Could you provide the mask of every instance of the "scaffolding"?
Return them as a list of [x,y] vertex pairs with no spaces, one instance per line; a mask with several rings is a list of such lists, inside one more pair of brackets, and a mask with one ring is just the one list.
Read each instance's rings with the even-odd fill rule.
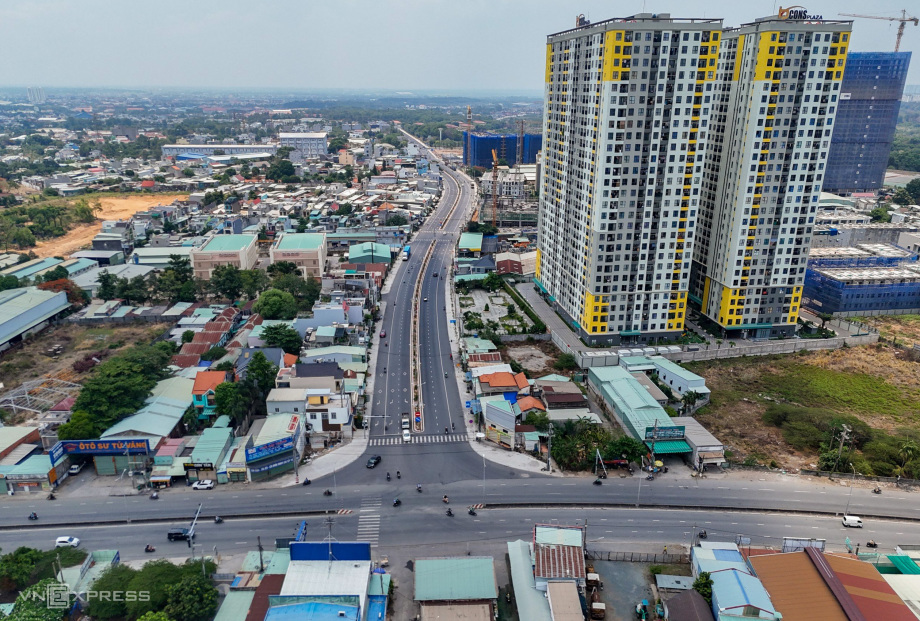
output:
[[[464,146],[463,161],[464,165],[490,169],[492,165],[492,150],[496,151],[500,157],[510,164],[514,164],[519,161],[518,154],[518,146],[520,138],[517,134],[481,134],[464,132]],[[520,161],[524,164],[532,164],[536,162],[536,156],[542,147],[542,134],[524,134],[521,143],[523,147],[523,156]]]
[[845,269],[807,269],[803,295],[803,306],[822,313],[866,313],[920,309],[920,266],[913,265],[905,267],[888,267]]
[[880,267],[895,267],[917,262],[918,258],[917,254],[893,244],[873,243],[865,243],[850,247],[834,247],[812,248],[808,258],[808,267],[813,268],[857,268]]
[[81,389],[82,385],[56,378],[45,378],[26,382],[19,386],[0,395],[0,409],[8,410],[15,415],[23,413],[35,415],[43,414],[56,404],[69,397],[75,396]]

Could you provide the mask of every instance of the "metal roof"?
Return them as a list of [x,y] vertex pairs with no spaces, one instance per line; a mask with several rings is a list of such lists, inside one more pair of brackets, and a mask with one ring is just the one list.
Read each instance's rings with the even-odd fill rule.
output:
[[528,542],[520,540],[507,543],[509,557],[511,576],[519,618],[531,621],[551,621],[552,617],[550,612],[549,605],[544,594],[536,589],[534,580],[530,546]]
[[752,606],[771,615],[776,612],[769,595],[760,580],[749,574],[739,570],[731,569],[723,571],[718,571],[710,574],[713,581],[713,599],[726,614],[736,614],[740,616],[745,607]]
[[325,234],[321,233],[283,233],[275,244],[275,250],[317,250],[325,245]]
[[280,593],[283,596],[358,596],[361,610],[364,610],[370,576],[371,561],[294,561],[289,564]]
[[198,253],[215,252],[230,252],[239,251],[247,247],[255,242],[256,236],[252,235],[232,234],[222,235],[214,235],[210,240],[201,247],[194,250]]
[[458,246],[460,250],[480,251],[482,247],[483,237],[483,233],[475,233],[465,232],[461,234]]
[[225,597],[223,602],[213,621],[245,621],[247,615],[255,594],[254,590],[247,591],[239,590],[230,590]]
[[498,594],[494,569],[494,559],[490,557],[460,557],[462,558],[418,559],[415,565],[415,601],[447,601],[496,599]]
[[0,292],[0,344],[6,343],[20,334],[55,315],[70,306],[65,292],[44,291],[34,287],[24,287]]

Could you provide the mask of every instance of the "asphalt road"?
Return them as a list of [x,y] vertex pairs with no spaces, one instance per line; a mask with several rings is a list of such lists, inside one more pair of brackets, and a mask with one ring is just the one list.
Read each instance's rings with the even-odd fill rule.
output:
[[[464,441],[443,433],[454,422],[458,435],[465,429],[463,399],[454,380],[445,310],[445,272],[461,226],[466,220],[472,192],[465,178],[445,169],[443,198],[440,205],[412,241],[412,258],[400,266],[396,281],[384,300],[384,317],[380,328],[388,333],[377,351],[374,403],[368,453],[382,455],[382,464],[369,470],[361,460],[307,486],[260,490],[232,484],[205,492],[173,487],[154,502],[143,496],[90,498],[62,497],[55,501],[21,496],[0,503],[0,548],[22,545],[49,546],[57,535],[75,535],[89,547],[120,547],[125,557],[142,556],[143,543],[153,543],[161,554],[182,554],[186,544],[165,542],[168,527],[188,524],[200,502],[205,516],[228,515],[226,524],[200,523],[197,542],[209,553],[215,545],[224,553],[253,549],[257,534],[269,543],[275,537],[290,537],[297,519],[312,512],[338,512],[334,535],[338,540],[362,539],[399,554],[420,555],[419,546],[438,544],[441,552],[454,554],[465,549],[494,555],[496,545],[513,538],[527,537],[534,522],[589,520],[589,539],[598,544],[627,546],[688,540],[695,524],[705,527],[713,537],[741,535],[756,537],[804,536],[825,537],[841,544],[845,534],[834,514],[846,511],[865,518],[866,528],[850,536],[895,544],[910,540],[912,525],[866,517],[913,518],[918,510],[917,494],[888,489],[879,497],[867,489],[842,487],[838,481],[817,483],[792,476],[760,475],[690,479],[687,472],[677,468],[649,483],[640,476],[620,478],[616,472],[601,486],[592,486],[590,478],[553,477],[523,472],[485,461]],[[413,443],[402,443],[398,416],[409,409],[409,331],[412,294],[425,252],[434,244],[430,265],[420,279],[424,301],[420,303],[421,375],[424,404],[424,432],[413,434]],[[481,502],[490,506],[475,518],[466,515],[463,507]],[[448,494],[458,516],[446,518],[441,495]],[[318,517],[311,517],[310,539],[322,539]],[[26,517],[34,509],[40,516],[38,523],[27,522]],[[387,482],[384,475],[399,470],[403,477]],[[450,219],[446,216],[458,196],[460,203]],[[394,496],[404,501],[400,508],[390,506]],[[334,491],[332,497],[321,494],[324,487]],[[423,494],[413,490],[421,482]]]
[[[481,554],[498,556],[506,541],[531,538],[534,523],[587,524],[588,549],[660,552],[657,546],[687,544],[704,528],[711,540],[736,541],[739,536],[750,537],[754,546],[781,547],[783,537],[826,539],[832,548],[841,551],[848,536],[854,545],[873,538],[881,545],[880,551],[890,553],[897,543],[914,542],[913,523],[893,521],[867,522],[865,529],[844,529],[839,519],[764,513],[646,509],[573,509],[564,514],[552,509],[480,510],[474,518],[452,502],[455,517],[446,517],[443,504],[419,504],[407,502],[396,509],[385,497],[376,497],[377,505],[367,512],[336,516],[331,535],[340,541],[359,540],[372,542],[381,554],[389,554],[391,562],[401,564],[416,557],[431,556],[432,545],[450,554]],[[188,555],[189,549],[185,542],[167,542],[165,525],[119,523],[105,526],[44,527],[40,525],[3,535],[8,539],[14,535],[16,544],[47,549],[59,535],[77,536],[86,549],[120,549],[122,560]],[[221,555],[245,553],[256,548],[258,536],[267,550],[273,548],[275,538],[291,537],[300,521],[297,517],[268,515],[245,519],[229,519],[220,525],[203,520],[196,529],[196,552],[214,553],[215,546]],[[322,517],[306,517],[308,524],[307,540],[321,541],[329,534]],[[148,542],[157,548],[155,554],[144,554],[143,548]]]

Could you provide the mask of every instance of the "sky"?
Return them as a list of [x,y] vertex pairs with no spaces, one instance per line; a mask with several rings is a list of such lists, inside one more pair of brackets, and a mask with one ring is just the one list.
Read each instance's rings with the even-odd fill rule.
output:
[[[777,12],[781,3],[761,0],[722,1],[704,0],[617,1],[511,0],[265,0],[1,0],[0,5],[0,86],[275,89],[284,90],[356,88],[468,93],[490,91],[542,95],[546,35],[572,28],[579,12],[594,22],[641,12],[668,13],[675,17],[722,17],[726,26],[735,26]],[[823,0],[803,3],[809,13],[839,20],[838,13],[865,13],[881,16],[899,16],[901,7],[920,13],[920,5],[908,0]],[[898,24],[880,20],[855,19],[851,51],[893,51]],[[920,28],[908,24],[900,50],[915,52],[907,84],[920,84]]]

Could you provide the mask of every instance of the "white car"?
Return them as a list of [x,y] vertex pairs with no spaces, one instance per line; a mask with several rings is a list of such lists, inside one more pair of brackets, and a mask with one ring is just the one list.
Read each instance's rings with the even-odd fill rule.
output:
[[402,438],[404,442],[411,442],[411,434],[409,430],[405,428],[402,432]]
[[213,489],[215,485],[213,480],[201,480],[195,482],[192,486],[193,489],[198,490],[208,490]]
[[72,547],[77,548],[80,544],[79,538],[62,536],[56,539],[55,547]]

